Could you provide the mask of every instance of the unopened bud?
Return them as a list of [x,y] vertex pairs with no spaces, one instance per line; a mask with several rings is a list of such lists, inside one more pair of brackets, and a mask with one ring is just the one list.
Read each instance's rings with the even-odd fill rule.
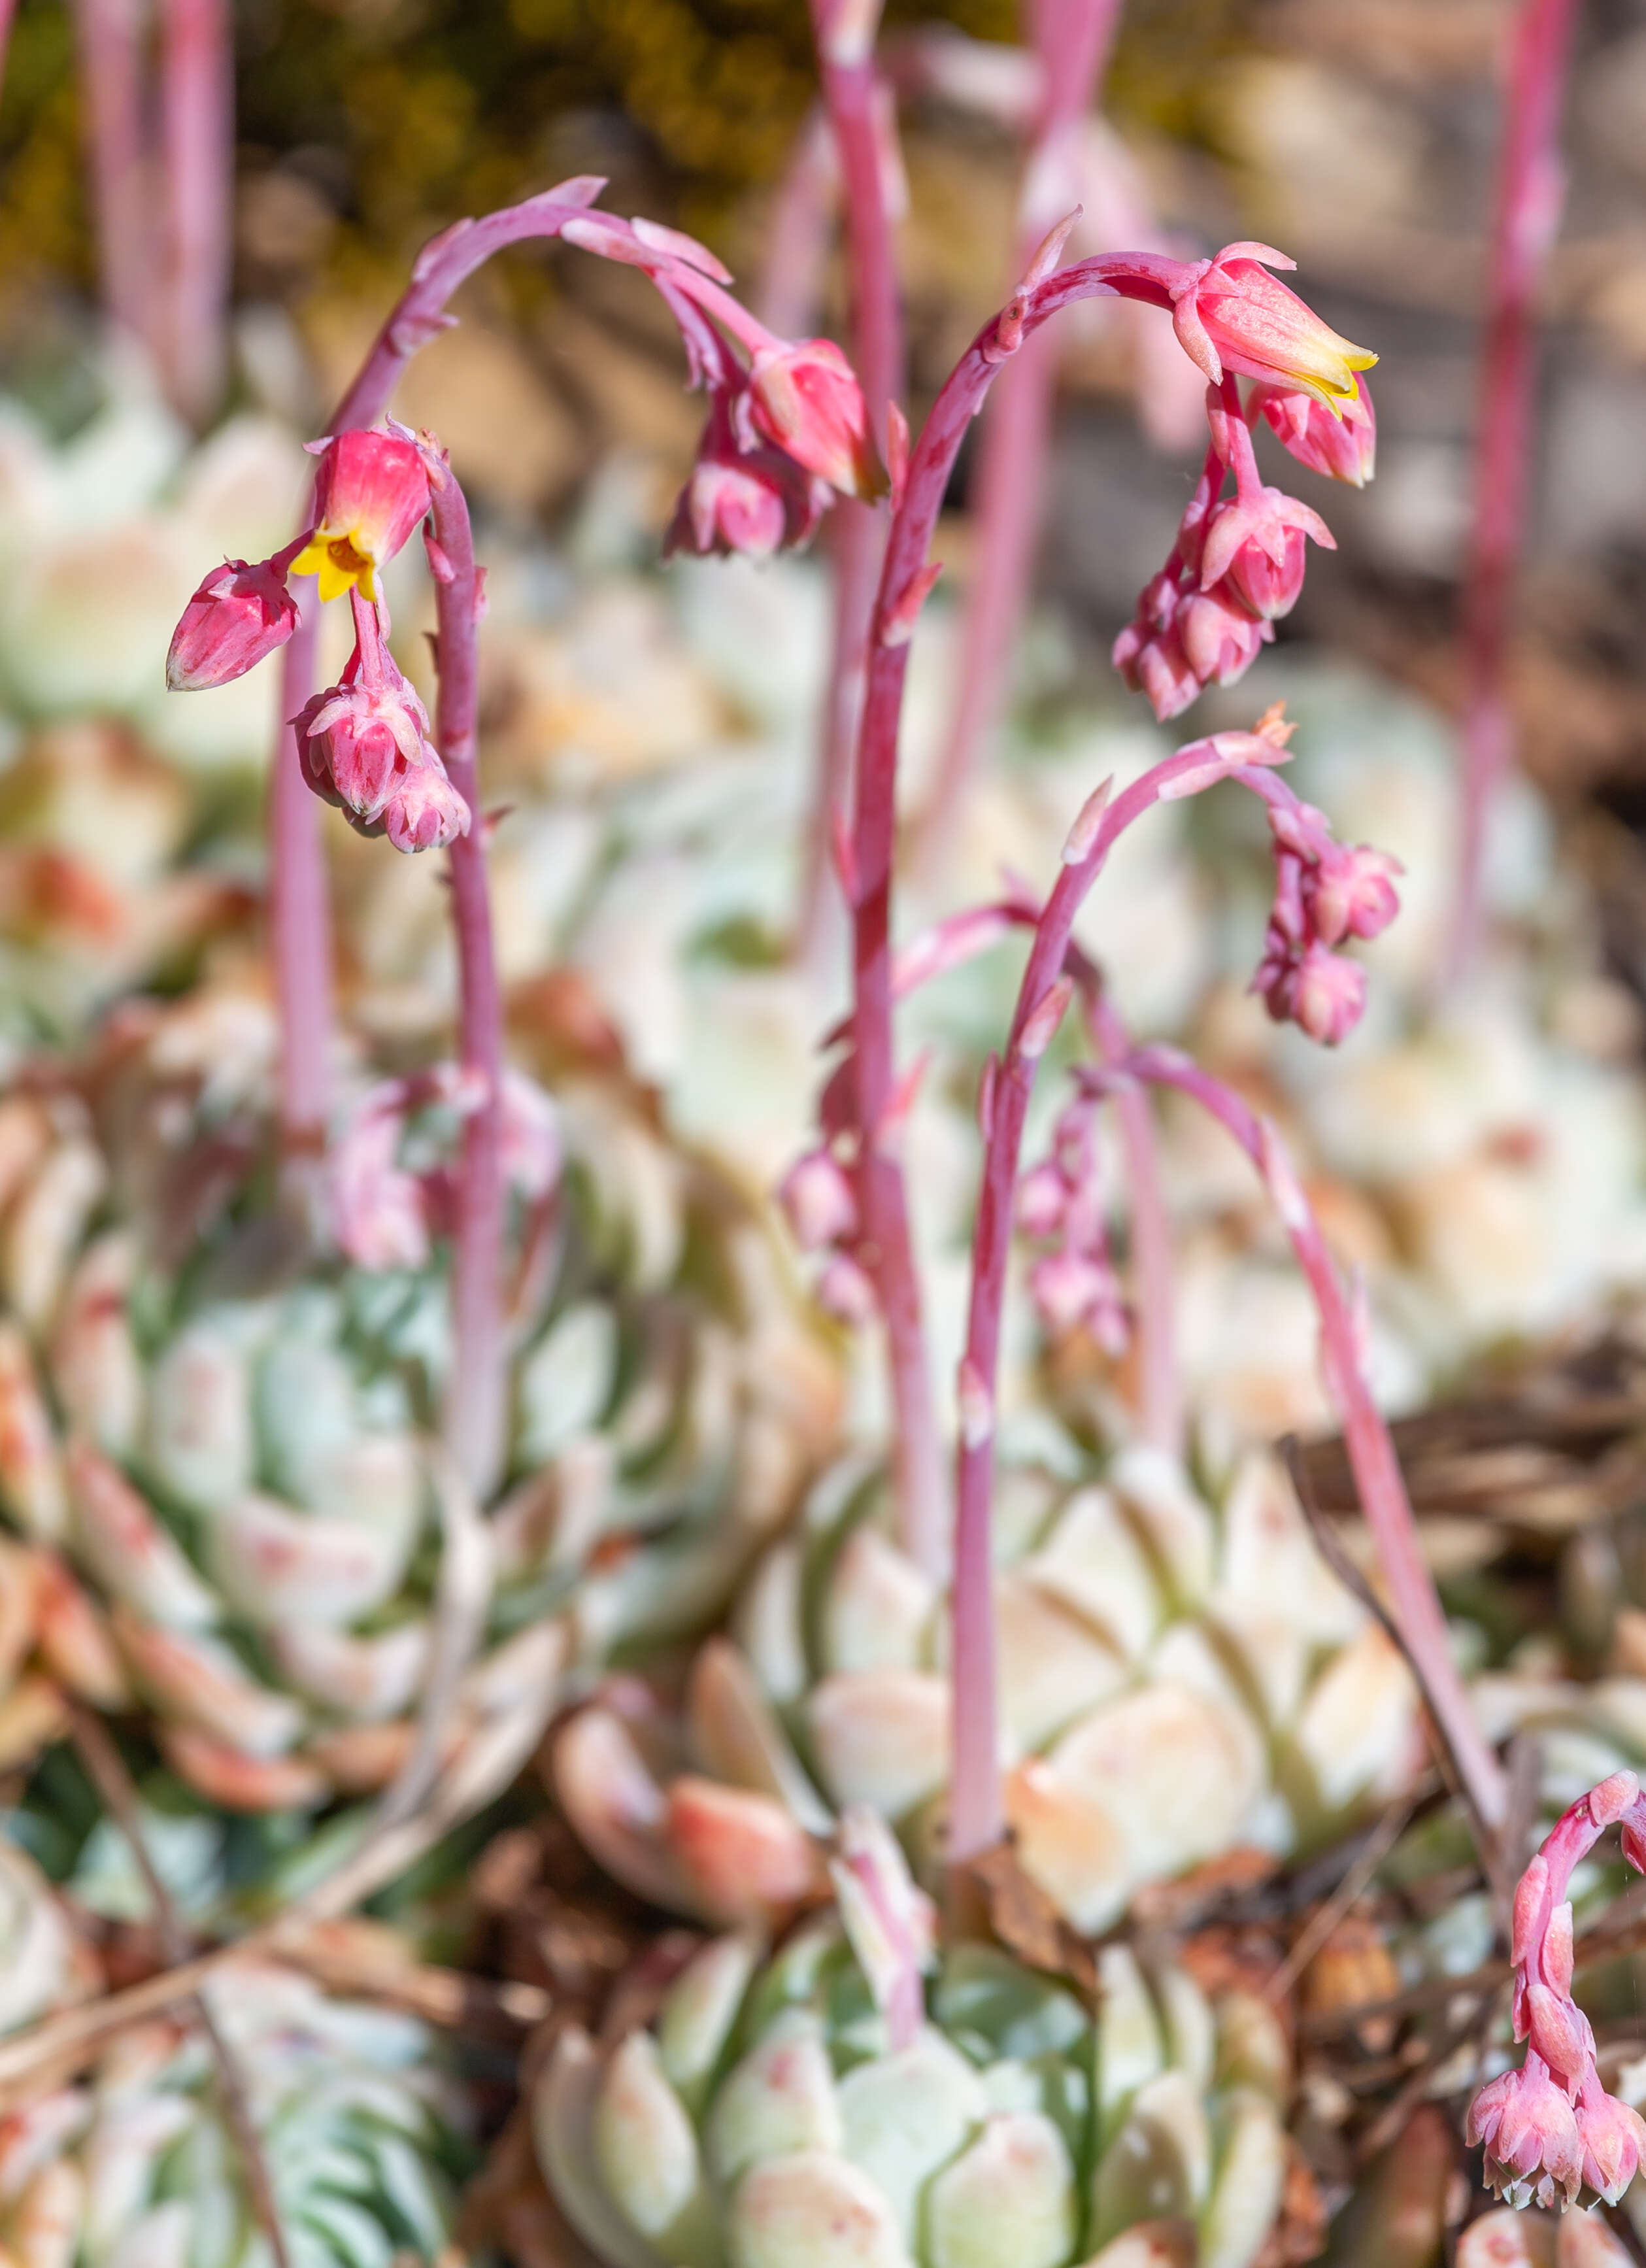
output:
[[268,560],[252,565],[234,560],[205,578],[189,600],[173,636],[166,659],[166,681],[170,690],[204,689],[232,682],[288,641],[299,617],[283,578]]

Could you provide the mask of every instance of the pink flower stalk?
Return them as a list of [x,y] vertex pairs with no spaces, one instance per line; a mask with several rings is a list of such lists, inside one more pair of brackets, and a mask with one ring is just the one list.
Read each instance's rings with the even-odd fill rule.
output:
[[315,522],[305,548],[291,563],[292,574],[318,574],[320,598],[323,603],[357,585],[366,600],[377,601],[377,571],[401,549],[430,509],[429,482],[416,443],[402,430],[353,430],[312,446],[320,457],[314,497]]
[[[371,427],[383,415],[410,357],[446,328],[446,301],[495,252],[524,240],[558,239],[642,269],[656,284],[680,326],[694,383],[746,385],[738,357],[777,351],[784,344],[722,289],[717,262],[687,239],[640,219],[632,223],[589,211],[604,183],[580,176],[518,205],[449,228],[426,247],[415,265],[412,279],[330,422],[334,441]],[[281,1119],[291,1156],[301,1159],[318,1143],[328,1108],[331,1059],[329,923],[320,838],[291,723],[282,726],[272,770],[270,887],[276,983],[282,1027]],[[285,647],[281,711],[294,721],[312,695],[317,625],[301,616]],[[329,548],[339,534],[352,551],[351,529],[330,530],[327,512],[342,513],[346,485],[340,475],[327,500],[317,499],[312,519],[328,530],[325,541],[334,589],[360,576],[346,554],[333,555]],[[86,23],[125,20],[119,0],[81,0]],[[402,814],[395,821],[408,846],[423,838],[430,821],[426,810]],[[469,803],[461,775],[453,775],[455,792]],[[99,153],[110,154],[115,144],[99,135]],[[437,735],[449,764],[452,755],[443,733]],[[371,539],[385,545],[393,525]]]
[[1501,149],[1476,447],[1474,520],[1462,605],[1466,688],[1459,869],[1446,976],[1453,983],[1464,974],[1479,940],[1488,816],[1498,786],[1512,761],[1515,735],[1505,689],[1513,584],[1525,524],[1535,378],[1532,311],[1541,273],[1558,229],[1564,185],[1558,142],[1576,0],[1521,0],[1514,38],[1507,115]]
[[1323,322],[1296,293],[1267,271],[1272,268],[1295,269],[1296,262],[1265,245],[1245,241],[1227,246],[1211,260],[1194,263],[1189,274],[1172,290],[1173,323],[1180,343],[1213,387],[1220,385],[1226,372],[1242,373],[1283,390],[1302,392],[1339,416],[1358,394],[1356,373],[1374,366],[1378,356],[1348,342]]
[[1257,407],[1266,423],[1296,460],[1328,477],[1361,488],[1374,475],[1376,447],[1376,416],[1370,394],[1363,374],[1356,373],[1356,399],[1330,410],[1309,393],[1260,387],[1255,394]]
[[[1048,336],[1018,357],[989,401],[980,449],[974,513],[975,557],[967,593],[952,711],[929,809],[922,850],[929,865],[937,865],[984,743],[997,722],[1031,582],[1044,502],[1046,455],[1050,438],[1058,364],[1056,344]],[[1123,242],[1149,243],[1145,213],[1126,213],[1128,198],[1097,179],[1090,137],[1082,136],[1081,122],[1097,98],[1120,12],[1119,0],[1090,0],[1086,5],[1047,5],[1029,10],[1036,84],[1019,198],[1017,273],[1025,273],[1047,235],[1067,214],[1084,206],[1092,249]]]
[[[841,862],[853,916],[852,1100],[857,1136],[857,1196],[879,1304],[885,1320],[899,1467],[898,1497],[903,1535],[917,1559],[937,1571],[943,1565],[937,1440],[905,1185],[894,1144],[898,1086],[892,1014],[891,907],[899,733],[903,688],[920,593],[930,585],[931,535],[960,445],[998,372],[1054,313],[1088,296],[1119,296],[1171,312],[1203,271],[1157,254],[1122,253],[1054,267],[1054,244],[998,315],[985,325],[942,389],[910,454],[894,510],[876,605],[856,773],[851,827]],[[969,1579],[988,1592],[987,1493],[958,1538],[978,1563]],[[1201,519],[1214,499],[1213,475],[1222,463],[1216,436],[1200,499]],[[1010,1212],[1009,1186],[996,1239],[1003,1243]],[[1232,382],[1219,396],[1227,420]]]
[[[851,795],[851,766],[859,725],[871,622],[885,534],[885,518],[866,499],[882,494],[876,449],[891,457],[893,410],[905,385],[902,320],[893,229],[902,189],[892,98],[877,69],[875,48],[880,0],[810,0],[826,131],[842,196],[852,359],[862,379],[864,437],[856,439],[855,409],[849,408],[841,437],[854,467],[866,453],[864,501],[847,501],[830,526],[829,553],[834,573],[834,620],[829,669],[821,703],[820,753],[805,843],[805,865],[797,943],[800,958],[816,976],[833,958],[839,935],[839,905],[830,860],[831,846]],[[788,366],[772,365],[780,395],[770,406],[783,416],[782,386]],[[805,256],[806,248],[790,231],[790,252]],[[805,283],[797,277],[790,298],[805,296]]]
[[693,470],[679,498],[663,547],[665,558],[681,552],[702,556],[768,557],[780,549],[801,548],[810,541],[830,502],[829,486],[779,449],[768,446],[749,446],[738,438],[738,417],[717,393]]
[[1362,1328],[1354,1301],[1346,1294],[1315,1213],[1275,1127],[1252,1111],[1241,1098],[1175,1049],[1145,1045],[1120,1057],[1116,1068],[1121,1078],[1177,1088],[1216,1118],[1246,1152],[1265,1184],[1316,1304],[1320,1321],[1321,1369],[1342,1424],[1346,1450],[1363,1514],[1372,1535],[1387,1590],[1391,1615],[1483,1839],[1495,1835],[1507,1809],[1507,1786],[1502,1769],[1483,1734],[1452,1654],[1445,1619],[1422,1550],[1392,1438],[1367,1381]]
[[[1157,801],[1179,799],[1232,777],[1263,799],[1288,844],[1282,880],[1301,904],[1304,853],[1293,843],[1317,851],[1330,838],[1323,821],[1275,776],[1274,768],[1284,762],[1290,727],[1272,710],[1253,733],[1216,734],[1188,745],[1147,771],[1112,800],[1106,784],[1094,794],[1070,831],[1060,875],[1035,922],[1034,937],[1004,1050],[986,1076],[981,1116],[985,1136],[984,1179],[976,1218],[966,1344],[959,1388],[961,1417],[955,1556],[953,1775],[949,1847],[952,1855],[973,1856],[997,1839],[1003,1827],[996,1756],[989,1508],[993,1477],[993,1415],[1009,1251],[1022,1139],[1037,1068],[1077,983],[1095,994],[1091,1018],[1106,1062],[1117,1057],[1124,1035],[1091,969],[1070,947],[1074,921],[1120,836]],[[1049,1284],[1054,1322],[1078,1300],[1082,1277],[1070,1266],[1057,1272]],[[1053,1193],[1039,1168],[1028,1185],[1031,1218],[1051,1218]],[[1095,1232],[1083,1224],[1074,1258],[1094,1261]],[[1071,1180],[1068,1154],[1056,1162],[1061,1181]]]
[[1636,1871],[1646,1872],[1646,1801],[1633,1772],[1613,1774],[1567,1810],[1527,1867],[1514,1897],[1511,1954],[1515,1967],[1514,2037],[1529,2043],[1524,2064],[1482,2086],[1470,2106],[1467,2139],[1484,2146],[1488,2184],[1511,2205],[1564,2206],[1595,2198],[1615,2205],[1646,2157],[1646,2124],[1632,2108],[1605,2092],[1597,2070],[1592,2029],[1571,1996],[1574,1960],[1572,1908],[1565,1895],[1572,1871],[1612,1823],[1621,1825],[1624,1857]]
[[253,564],[233,560],[203,579],[187,606],[174,632],[166,659],[166,682],[172,691],[214,688],[236,680],[286,643],[298,625],[298,610],[287,588],[286,571],[278,557]]
[[161,125],[166,198],[164,277],[164,357],[172,397],[196,423],[206,421],[221,394],[226,371],[227,318],[231,277],[234,151],[232,28],[230,0],[165,0],[161,13],[164,43],[161,63]]

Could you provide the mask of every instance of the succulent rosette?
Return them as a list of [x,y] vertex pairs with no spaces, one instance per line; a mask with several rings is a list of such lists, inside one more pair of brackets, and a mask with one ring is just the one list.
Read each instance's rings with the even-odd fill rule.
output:
[[[1317,1557],[1284,1475],[1267,1458],[1247,1458],[1216,1506],[1159,1453],[1133,1448],[1091,1471],[1065,1442],[1062,1461],[1005,1468],[997,1493],[996,1604],[1007,1814],[1021,1867],[1077,1929],[1111,1926],[1137,1889],[1244,1844],[1285,1854],[1319,1844],[1404,1785],[1422,1760],[1413,1687],[1392,1643]],[[717,1922],[783,1912],[817,1892],[822,1838],[842,1808],[868,1803],[893,1822],[923,1871],[940,1858],[950,1736],[947,1599],[888,1534],[878,1475],[841,1467],[812,1492],[804,1520],[766,1550],[740,1595],[731,1629],[698,1656],[680,1713],[627,1686],[592,1701],[555,1736],[555,1784],[574,1824],[602,1863],[656,1900]]]
[[[293,2268],[384,2268],[392,2258],[436,2260],[449,2242],[470,2112],[423,2026],[401,2014],[327,1997],[299,1974],[247,1958],[221,1968],[209,1988],[212,2017],[234,2061],[268,2171],[271,2198]],[[223,2110],[216,2058],[200,2027],[181,2020],[152,2021],[121,2033],[82,2081],[40,2095],[0,2124],[0,2242],[17,2261],[190,2263],[196,2268],[252,2268],[269,2254],[240,2146]]]
[[272,1018],[262,998],[226,987],[124,1014],[77,1064],[38,1067],[0,1100],[0,1481],[6,1512],[36,1554],[60,1554],[96,1602],[109,1674],[151,1706],[168,1763],[209,1800],[254,1811],[315,1805],[385,1786],[407,1763],[430,1687],[447,1686],[441,1754],[470,1753],[488,1786],[504,1782],[579,1665],[623,1642],[701,1624],[792,1501],[834,1419],[833,1368],[797,1317],[759,1219],[725,1181],[672,1145],[621,1073],[566,1074],[555,1100],[511,1077],[503,1143],[511,1212],[507,1453],[495,1498],[475,1506],[431,1442],[450,1358],[445,1233],[466,1095],[460,1075],[438,1071],[355,1090],[328,1160],[297,1203],[279,1199],[268,1155]]
[[753,1933],[715,1939],[695,1952],[665,1994],[652,2025],[595,2043],[576,2029],[563,2033],[533,2102],[539,2160],[562,2212],[601,2260],[621,2268],[730,2259],[747,2268],[1043,2268],[1153,2257],[1147,2239],[1213,2268],[1245,2268],[1257,2257],[1281,2205],[1286,2148],[1281,2113],[1290,2080],[1285,2036],[1272,2010],[1241,1992],[1211,2003],[1183,1968],[1113,1945],[1102,1954],[1097,2017],[1071,1989],[988,1944],[961,1944],[931,1954],[900,2018],[885,1990],[885,1947],[871,1912],[843,1892],[840,1905],[809,1920],[768,1960]]

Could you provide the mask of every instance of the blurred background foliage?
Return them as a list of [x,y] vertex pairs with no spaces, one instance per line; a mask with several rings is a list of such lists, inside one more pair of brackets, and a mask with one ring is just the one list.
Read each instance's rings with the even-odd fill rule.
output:
[[[722,235],[742,199],[775,178],[815,89],[808,18],[803,0],[241,0],[236,11],[240,206],[238,245],[242,291],[290,299],[327,282],[358,288],[399,276],[414,245],[452,217],[509,202],[574,170],[600,170],[658,211],[711,237]],[[0,342],[17,352],[55,291],[88,292],[93,281],[71,30],[62,0],[22,0],[0,110]],[[1197,89],[1238,39],[1238,0],[1150,0],[1129,10],[1109,98],[1115,114],[1193,141],[1200,135]],[[1016,0],[889,0],[886,29],[943,21],[983,40],[1012,40],[1018,31]]]

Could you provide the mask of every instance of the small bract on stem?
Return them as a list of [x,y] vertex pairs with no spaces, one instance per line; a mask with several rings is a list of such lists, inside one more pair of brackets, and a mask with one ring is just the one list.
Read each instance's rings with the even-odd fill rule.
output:
[[1559,225],[1564,184],[1558,140],[1577,0],[1522,0],[1515,31],[1494,219],[1486,336],[1481,358],[1474,479],[1474,514],[1463,600],[1465,688],[1463,779],[1459,816],[1459,863],[1445,975],[1454,984],[1463,976],[1480,943],[1490,818],[1501,782],[1513,760],[1515,737],[1505,681],[1514,579],[1524,541],[1529,484],[1535,357],[1532,317],[1537,289]]

